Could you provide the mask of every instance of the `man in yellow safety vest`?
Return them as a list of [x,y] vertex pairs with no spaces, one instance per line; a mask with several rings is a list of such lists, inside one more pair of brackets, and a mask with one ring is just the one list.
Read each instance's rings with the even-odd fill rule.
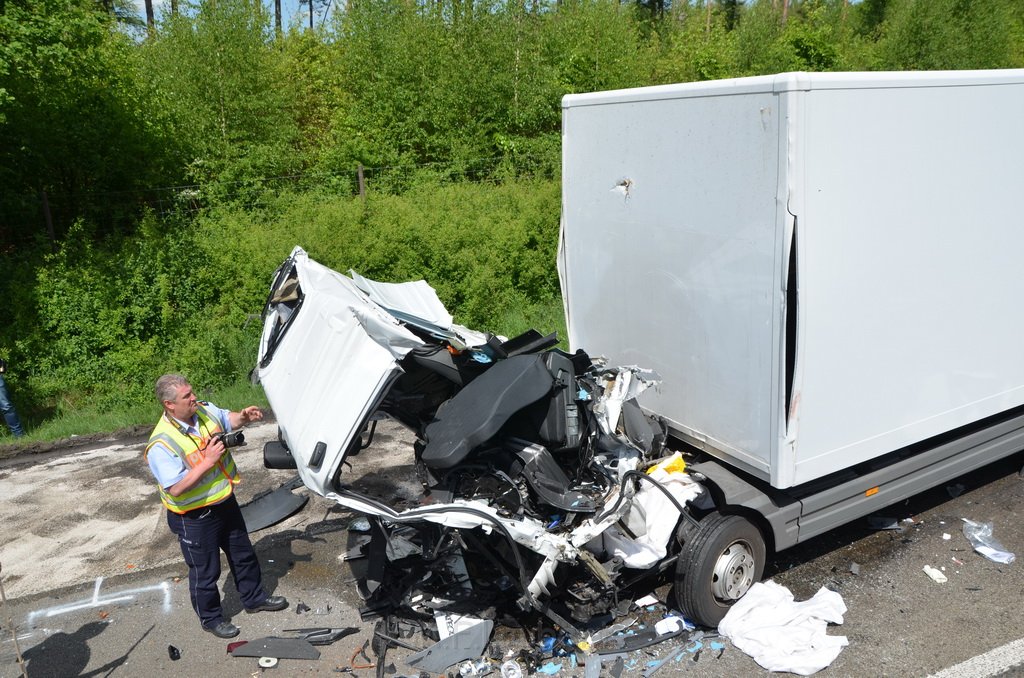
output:
[[273,611],[285,609],[289,603],[283,596],[269,596],[263,588],[261,570],[233,490],[240,479],[236,465],[222,435],[248,423],[261,420],[264,416],[258,407],[250,406],[236,412],[221,409],[209,403],[198,401],[189,382],[182,375],[166,374],[157,379],[155,393],[164,410],[151,435],[144,454],[150,469],[157,481],[161,500],[167,511],[168,526],[176,534],[189,571],[189,588],[192,604],[204,629],[220,638],[230,638],[239,635],[239,629],[224,618],[217,584],[220,576],[220,550],[226,554],[237,589],[246,612]]

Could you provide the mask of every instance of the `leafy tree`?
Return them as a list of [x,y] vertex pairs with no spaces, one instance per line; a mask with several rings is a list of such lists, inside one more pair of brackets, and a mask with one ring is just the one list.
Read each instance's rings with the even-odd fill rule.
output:
[[646,78],[650,70],[645,58],[649,56],[641,44],[639,27],[632,19],[631,13],[617,3],[600,0],[571,0],[562,3],[558,12],[551,18],[553,30],[548,32],[547,58],[559,67],[560,89],[565,93],[596,91],[632,87],[646,84]]
[[683,4],[673,7],[671,19],[671,30],[665,31],[663,37],[659,36],[662,45],[654,67],[653,84],[661,84],[707,80],[732,76],[736,71],[736,33],[727,29],[722,13],[714,13],[709,25],[704,7]]
[[1019,28],[1019,3],[1014,0],[989,0],[985,2],[974,2],[970,0],[892,0],[887,6],[877,50],[879,68],[890,70],[919,70],[1005,68],[1014,65],[1015,26]]
[[790,55],[780,48],[785,28],[781,21],[781,15],[769,0],[756,0],[744,13],[735,33],[737,61],[735,75],[757,75],[790,70],[793,61]]
[[858,31],[866,36],[877,39],[884,21],[887,10],[891,0],[864,0],[856,5],[856,11],[858,22]]
[[736,28],[740,20],[741,0],[720,0],[719,4],[724,18],[725,30],[730,31]]
[[129,227],[136,207],[126,190],[159,182],[174,159],[173,145],[163,137],[163,118],[152,115],[148,93],[140,82],[138,49],[107,12],[90,0],[42,0],[32,3],[8,3],[0,17],[0,182],[5,187],[0,199],[0,243],[26,243],[42,235],[41,195],[45,191],[56,225],[58,238],[77,216],[89,216],[104,225],[99,234]]
[[800,5],[796,16],[791,15],[781,39],[780,51],[789,54],[790,70],[822,71],[839,70],[846,68],[846,63],[841,53],[843,43],[840,37],[843,33],[842,22],[842,6],[837,2],[828,2],[824,0],[809,0]]
[[364,164],[393,166],[445,162],[458,172],[473,170],[473,159],[520,153],[537,139],[557,132],[559,119],[558,98],[564,91],[549,51],[561,48],[553,37],[565,12],[535,14],[513,4],[472,15],[464,4],[418,7],[394,2],[369,0],[353,4],[335,27],[337,38],[336,64],[345,94],[335,118],[336,138],[342,151],[337,157],[351,156]]
[[[286,93],[284,105],[289,117],[296,126],[294,145],[300,159],[306,166],[330,171],[351,169],[357,161],[348,156],[335,167],[331,159],[335,157],[334,117],[344,115],[347,96],[343,88],[341,75],[336,65],[337,46],[325,41],[322,34],[293,27],[279,42],[278,60]],[[320,173],[313,172],[314,179],[320,181]]]
[[257,0],[211,0],[192,7],[192,12],[166,17],[158,35],[141,47],[150,68],[147,73],[174,122],[174,134],[188,151],[188,175],[196,182],[217,182],[206,187],[228,197],[258,184],[257,179],[291,173],[297,168],[298,129],[291,115],[290,89],[278,53],[272,48],[273,36],[268,15]]

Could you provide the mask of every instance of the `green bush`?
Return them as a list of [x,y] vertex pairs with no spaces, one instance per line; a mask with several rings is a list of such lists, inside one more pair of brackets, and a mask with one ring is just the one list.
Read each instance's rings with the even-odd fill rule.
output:
[[[235,325],[244,325],[246,314],[261,311],[272,273],[295,244],[303,247],[312,257],[344,273],[350,269],[372,278],[389,281],[427,279],[460,323],[487,329],[506,315],[507,310],[523,304],[546,303],[558,297],[558,281],[554,261],[558,236],[559,184],[551,180],[500,184],[423,182],[401,195],[370,193],[364,205],[360,199],[317,193],[284,194],[273,205],[256,213],[231,207],[212,211],[197,222],[197,241],[207,247],[201,285],[219,290],[213,309],[207,309],[208,316]],[[233,243],[229,249],[215,245],[225,242]]]

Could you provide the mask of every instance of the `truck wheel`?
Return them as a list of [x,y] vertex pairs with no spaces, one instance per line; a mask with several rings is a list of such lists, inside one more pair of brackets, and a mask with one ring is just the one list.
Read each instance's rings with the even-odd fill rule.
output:
[[677,562],[675,582],[675,597],[680,610],[691,620],[709,627],[716,627],[733,603],[745,594],[755,582],[759,581],[763,573],[766,555],[765,542],[758,528],[745,518],[734,515],[723,515],[716,512],[708,515],[699,523],[699,527],[683,546]]

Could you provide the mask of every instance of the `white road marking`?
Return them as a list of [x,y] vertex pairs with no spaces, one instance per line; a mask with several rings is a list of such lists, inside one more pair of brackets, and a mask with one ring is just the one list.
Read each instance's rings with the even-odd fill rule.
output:
[[928,678],[983,678],[999,675],[1014,667],[1024,664],[1024,638],[1010,642],[1004,645],[933,674]]
[[163,609],[165,613],[170,611],[170,598],[171,590],[167,582],[149,586],[122,591],[118,595],[105,597],[100,595],[103,577],[98,577],[95,583],[93,595],[91,598],[64,605],[31,612],[27,615],[27,622],[30,626],[34,624],[34,620],[38,617],[48,618],[74,611],[135,600],[137,594],[160,590],[163,594]]

